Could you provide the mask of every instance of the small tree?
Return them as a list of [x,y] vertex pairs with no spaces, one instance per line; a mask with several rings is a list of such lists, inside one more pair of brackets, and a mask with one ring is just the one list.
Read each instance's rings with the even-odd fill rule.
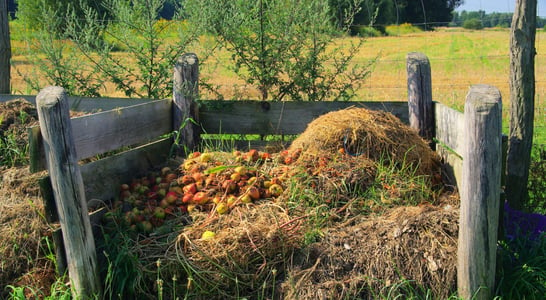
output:
[[[369,73],[369,65],[349,67],[363,40],[349,46],[333,46],[334,37],[340,33],[333,24],[333,17],[327,1],[307,0],[187,0],[186,5],[192,22],[199,24],[218,39],[219,43],[232,53],[233,70],[249,84],[257,86],[262,100],[281,100],[285,98],[318,101],[328,99],[348,99],[353,96],[355,87],[363,81]],[[351,10],[344,10],[343,17],[344,31],[346,31],[359,7],[360,0],[355,0]]]
[[[105,14],[109,16],[109,20],[104,20],[100,12],[82,2],[78,9],[58,10],[42,10],[43,17],[50,19],[44,24],[52,24],[39,30],[39,41],[37,49],[31,51],[32,56],[45,55],[45,59],[36,62],[49,81],[64,87],[70,94],[91,95],[98,96],[100,89],[110,84],[128,96],[146,98],[166,98],[172,91],[172,69],[178,57],[186,51],[188,45],[196,39],[197,35],[181,18],[181,7],[177,6],[173,22],[160,20],[159,13],[165,4],[165,0],[106,0],[102,2]],[[66,23],[63,31],[58,30],[59,25],[54,23],[58,19]],[[39,84],[28,75],[27,80],[34,89]],[[36,42],[30,37],[28,42]],[[176,40],[171,36],[177,35]],[[66,43],[67,39],[73,43]]]
[[464,21],[462,27],[466,29],[476,30],[480,30],[484,28],[482,21],[476,18],[472,18],[474,19],[469,19]]

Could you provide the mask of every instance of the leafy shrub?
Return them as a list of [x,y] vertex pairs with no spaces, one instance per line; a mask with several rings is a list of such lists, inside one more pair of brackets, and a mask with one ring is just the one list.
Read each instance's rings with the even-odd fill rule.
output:
[[383,35],[383,33],[379,30],[371,26],[359,25],[355,25],[351,27],[351,33],[350,31],[351,36],[368,37],[378,37]]
[[528,188],[529,196],[528,209],[537,213],[546,214],[546,145],[535,145],[532,150],[531,162],[529,172]]
[[385,28],[387,35],[392,36],[396,36],[413,33],[421,32],[423,30],[422,29],[418,27],[408,23],[403,23],[405,24],[397,25],[390,25]]
[[463,22],[463,28],[473,30],[480,30],[484,28],[482,21],[476,18],[472,18],[474,19],[469,19]]

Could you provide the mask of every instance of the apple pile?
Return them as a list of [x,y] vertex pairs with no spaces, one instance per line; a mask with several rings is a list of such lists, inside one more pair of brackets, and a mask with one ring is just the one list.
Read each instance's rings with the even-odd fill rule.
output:
[[[235,151],[231,154],[218,152],[194,152],[175,170],[167,167],[143,177],[133,179],[131,183],[121,185],[119,197],[113,204],[114,211],[107,216],[117,215],[129,229],[140,233],[147,234],[162,226],[166,220],[180,218],[195,211],[204,211],[213,214],[227,214],[235,207],[239,205],[249,205],[263,199],[274,200],[284,192],[282,172],[272,172],[274,164],[271,154],[252,149],[247,152]],[[296,157],[292,154],[285,153],[281,156],[281,162],[287,164],[292,162]]]
[[270,199],[280,196],[284,191],[281,178],[268,176],[261,167],[265,163],[272,160],[271,154],[252,149],[247,152],[233,151],[233,164],[227,165],[214,158],[214,153],[207,152],[203,153],[197,152],[193,153],[180,167],[181,176],[177,180],[178,185],[182,190],[181,198],[183,203],[187,205],[188,212],[198,209],[202,211],[209,211],[221,214],[226,214],[235,206],[253,203],[261,199]]

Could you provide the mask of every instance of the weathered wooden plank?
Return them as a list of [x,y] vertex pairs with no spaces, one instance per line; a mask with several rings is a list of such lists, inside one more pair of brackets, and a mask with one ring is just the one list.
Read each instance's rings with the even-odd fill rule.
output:
[[432,80],[430,63],[428,57],[422,53],[416,52],[412,52],[407,55],[408,92],[409,118],[410,127],[418,131],[419,135],[430,142],[434,136],[434,121],[432,99]]
[[67,257],[69,274],[73,288],[74,297],[86,299],[101,293],[101,286],[99,279],[96,251],[90,223],[87,213],[87,206],[82,178],[76,155],[70,120],[68,102],[64,89],[57,87],[46,87],[36,97],[38,115],[46,153],[49,175],[50,173],[55,202],[63,234],[63,239]]
[[407,102],[368,102],[360,101],[338,102],[297,102],[293,101],[277,102],[247,101],[199,101],[200,122],[205,133],[246,134],[261,134],[265,135],[276,134],[299,134],[305,130],[309,122],[328,112],[353,107],[362,107],[374,110],[384,110],[392,113],[406,123],[408,122],[408,107]]
[[474,85],[467,96],[464,113],[465,117],[464,131],[466,135],[465,144],[463,148],[463,159],[461,198],[459,229],[457,277],[458,281],[458,295],[464,299],[491,299],[495,288],[495,275],[500,202],[502,154],[502,111],[501,96],[499,90],[487,85]]
[[[195,101],[198,96],[199,70],[199,64],[198,57],[193,53],[186,53],[179,58],[174,68],[173,85],[173,107],[172,112],[173,124],[172,128],[178,131],[180,139],[180,144],[189,150],[193,150],[199,144],[200,130],[198,125],[199,121],[199,107]],[[178,152],[182,152],[185,149],[177,149]]]
[[462,168],[463,160],[461,156],[451,150],[440,143],[436,143],[436,151],[442,159],[443,163],[443,179],[445,184],[452,187],[456,191],[461,191],[462,173]]
[[448,147],[457,154],[461,155],[462,153],[465,139],[464,134],[464,114],[443,104],[434,101],[435,135],[437,140],[442,144]]
[[81,170],[85,188],[85,193],[88,199],[96,199],[108,201],[116,197],[119,191],[119,187],[121,183],[126,183],[140,174],[144,174],[153,167],[157,167],[165,163],[169,155],[170,148],[172,144],[172,139],[167,138],[120,153],[100,160],[83,165]]
[[[156,100],[150,102],[74,118],[71,121],[78,161],[87,158],[123,147],[148,142],[164,134],[171,132],[172,125],[171,120],[171,100]],[[40,137],[35,135],[39,133],[39,129],[31,128],[29,135],[31,162],[31,171],[35,172],[43,169],[44,163],[43,149],[40,148]]]
[[[146,103],[153,101],[153,99],[129,98],[114,98],[106,97],[96,98],[86,97],[68,96],[68,102],[71,110],[83,112],[94,112],[105,111],[117,108]],[[0,102],[6,102],[11,100],[23,98],[24,99],[35,105],[36,101],[36,96],[32,95],[16,95],[0,94]]]

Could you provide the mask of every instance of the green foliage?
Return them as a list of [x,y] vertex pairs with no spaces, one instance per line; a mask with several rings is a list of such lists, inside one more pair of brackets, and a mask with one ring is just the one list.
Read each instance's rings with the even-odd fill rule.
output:
[[[39,90],[44,83],[38,79],[45,78],[47,83],[64,87],[71,95],[97,96],[106,86],[113,86],[127,96],[159,99],[167,97],[172,93],[172,71],[177,59],[185,52],[189,44],[195,40],[197,36],[181,18],[181,12],[177,6],[176,21],[159,20],[159,13],[165,4],[165,0],[103,0],[105,13],[110,19],[108,25],[103,19],[104,15],[91,6],[82,3],[78,10],[72,9],[67,11],[50,8],[42,8],[42,19],[47,20],[44,25],[27,38],[30,59],[37,65],[41,73],[29,74],[22,74],[32,89]],[[173,40],[173,32],[176,37],[176,42],[167,43],[166,39]],[[124,50],[124,54],[120,55],[117,50]],[[60,32],[59,27],[65,28]]]
[[[334,37],[339,31],[332,25],[329,5],[322,1],[311,0],[295,1],[271,0],[249,1],[239,0],[233,1],[191,0],[186,3],[192,22],[199,24],[218,39],[219,43],[233,54],[234,72],[248,83],[257,87],[260,92],[262,100],[280,100],[285,99],[319,101],[328,99],[345,100],[353,97],[354,89],[369,75],[369,66],[357,66],[350,67],[350,63],[360,47],[361,42],[348,46],[334,46]],[[343,14],[348,18],[354,17],[354,11]],[[342,24],[351,24],[349,20]]]
[[[18,6],[16,16],[19,21],[33,30],[43,30],[52,26],[50,18],[44,15],[44,11],[53,12],[58,16],[66,16],[73,12],[77,15],[81,23],[84,13],[82,7],[91,6],[106,18],[100,1],[88,0],[80,0],[76,1],[68,0],[17,0],[17,4]],[[59,33],[63,33],[67,25],[67,19],[63,17],[55,19],[54,26],[54,32]]]
[[542,299],[546,293],[546,236],[544,233],[536,240],[530,240],[525,236],[519,237],[512,241],[504,241],[499,243],[497,278],[497,295],[502,297],[502,299]]
[[484,28],[481,20],[479,19],[474,19],[476,18],[472,19],[471,19],[464,21],[463,26],[463,28],[473,30],[480,30]]
[[414,26],[408,23],[403,23],[405,24],[398,25],[394,25],[386,26],[385,30],[386,30],[387,35],[392,36],[398,36],[412,33],[421,32],[422,32],[422,29],[416,26]]
[[383,33],[379,30],[374,27],[370,26],[358,25],[354,25],[352,26],[351,27],[351,36],[368,37],[378,37],[383,36]]
[[529,193],[529,201],[527,205],[527,209],[537,213],[546,214],[546,145],[534,145],[531,154],[531,161],[529,173],[528,189]]

